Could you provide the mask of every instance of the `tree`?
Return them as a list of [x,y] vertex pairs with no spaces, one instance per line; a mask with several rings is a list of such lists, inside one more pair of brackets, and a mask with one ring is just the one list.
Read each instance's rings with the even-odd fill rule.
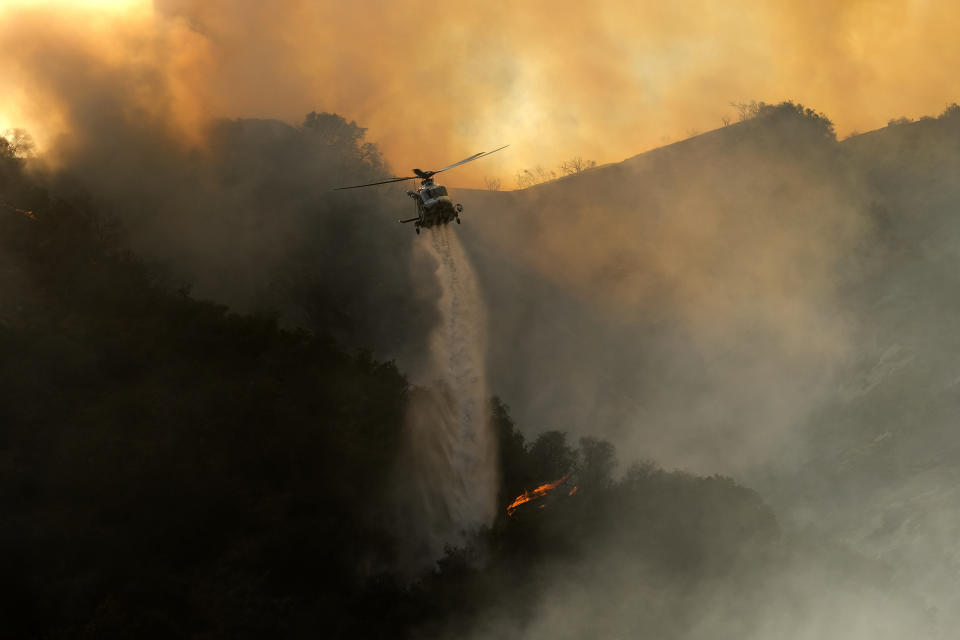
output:
[[487,190],[494,191],[501,191],[501,182],[500,178],[494,177],[485,177],[485,182]]
[[563,175],[570,175],[580,173],[588,169],[595,167],[597,163],[592,160],[584,160],[581,156],[577,156],[569,160],[562,162],[560,166],[560,170]]
[[312,135],[316,141],[345,155],[353,157],[369,165],[377,171],[383,171],[385,167],[381,152],[376,144],[364,141],[367,129],[358,125],[355,121],[349,121],[336,114],[311,112],[305,118],[302,129]]
[[312,132],[320,139],[331,146],[344,147],[356,146],[365,136],[367,129],[357,125],[355,121],[348,121],[336,114],[311,112],[305,118],[303,125],[304,129]]
[[960,118],[960,106],[956,103],[952,103],[945,108],[945,109],[938,117],[939,120],[951,120]]
[[518,171],[516,178],[517,184],[519,188],[526,188],[551,181],[556,179],[557,175],[555,171],[549,171],[545,169],[539,164],[534,169],[525,169]]
[[525,188],[548,182],[561,176],[565,176],[577,174],[597,166],[596,161],[590,160],[584,160],[580,155],[562,162],[559,166],[557,170],[548,170],[539,165],[530,170],[530,168],[519,170],[516,177],[517,184],[520,189]]
[[10,157],[22,158],[27,157],[34,151],[35,145],[32,137],[26,130],[18,128],[12,128],[5,131],[0,143],[0,155],[4,155]]
[[607,441],[587,436],[579,439],[579,459],[577,467],[578,484],[583,487],[604,489],[610,487],[613,483],[613,473],[617,464],[614,445]]
[[836,135],[833,122],[824,114],[791,101],[785,101],[775,105],[756,101],[752,101],[748,103],[730,103],[739,113],[739,120],[743,122],[754,121],[775,124],[799,124],[804,130],[815,131],[826,137],[835,139]]
[[577,458],[576,451],[567,445],[565,433],[553,430],[544,432],[535,440],[529,451],[531,459],[531,466],[538,482],[554,481],[569,473],[575,469]]
[[490,421],[497,435],[501,473],[500,502],[504,504],[524,490],[529,488],[539,479],[531,477],[528,461],[528,449],[524,437],[509,415],[509,408],[497,397],[493,397],[491,401]]
[[762,102],[752,101],[748,103],[744,102],[731,102],[729,105],[736,109],[738,113],[739,121],[744,122],[757,117],[759,115],[761,108],[766,104]]

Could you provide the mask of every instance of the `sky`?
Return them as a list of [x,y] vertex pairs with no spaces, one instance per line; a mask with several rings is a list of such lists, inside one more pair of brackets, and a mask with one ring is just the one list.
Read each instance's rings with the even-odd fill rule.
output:
[[296,124],[311,110],[335,112],[368,128],[368,139],[378,143],[394,172],[441,167],[474,153],[510,143],[510,149],[450,174],[451,186],[483,186],[488,175],[513,188],[517,170],[538,165],[549,169],[576,155],[603,165],[722,125],[724,118],[737,119],[732,102],[797,100],[830,116],[841,136],[881,127],[891,118],[935,115],[960,94],[955,70],[960,62],[960,5],[929,0],[844,1],[706,1],[603,0],[592,3],[562,1],[417,3],[404,0],[369,0],[355,5],[307,0],[0,0],[0,131],[17,125],[31,131],[42,149],[52,149],[58,137],[79,135],[91,110],[134,112],[161,122],[181,144],[203,146],[205,126],[212,118],[276,118]]

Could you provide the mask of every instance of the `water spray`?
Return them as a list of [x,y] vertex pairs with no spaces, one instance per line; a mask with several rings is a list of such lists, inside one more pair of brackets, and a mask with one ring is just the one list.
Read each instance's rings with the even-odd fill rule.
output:
[[447,546],[460,546],[472,532],[491,523],[495,515],[498,483],[496,438],[489,420],[486,377],[486,312],[474,270],[456,234],[445,225],[426,230],[424,249],[435,261],[441,294],[437,303],[440,320],[430,336],[429,376],[432,387],[416,391],[411,399],[407,423],[409,438],[409,482],[412,486],[417,554],[436,561]]

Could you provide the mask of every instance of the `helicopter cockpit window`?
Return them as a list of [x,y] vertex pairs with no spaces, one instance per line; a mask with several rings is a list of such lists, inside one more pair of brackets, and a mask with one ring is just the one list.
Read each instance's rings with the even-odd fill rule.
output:
[[435,199],[444,196],[448,196],[447,191],[445,187],[437,185],[437,186],[430,187],[427,191],[427,197],[430,199]]

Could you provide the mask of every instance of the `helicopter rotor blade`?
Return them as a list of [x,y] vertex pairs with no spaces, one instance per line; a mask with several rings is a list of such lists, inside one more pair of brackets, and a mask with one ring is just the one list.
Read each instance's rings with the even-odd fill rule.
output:
[[377,182],[343,187],[335,188],[331,190],[342,190],[366,187],[404,181],[413,179],[417,179],[417,176],[411,176],[409,177],[399,177]]
[[432,176],[450,169],[491,154],[510,146],[508,144],[488,152],[481,152],[460,161],[436,171],[430,172]]
[[371,183],[335,188],[331,190],[342,190],[366,187],[404,181],[414,179],[420,179],[429,178],[437,174],[486,156],[501,150],[509,146],[508,144],[488,152],[480,152],[453,164],[436,171],[430,171],[422,172],[423,175],[418,175],[406,177],[398,177]]

